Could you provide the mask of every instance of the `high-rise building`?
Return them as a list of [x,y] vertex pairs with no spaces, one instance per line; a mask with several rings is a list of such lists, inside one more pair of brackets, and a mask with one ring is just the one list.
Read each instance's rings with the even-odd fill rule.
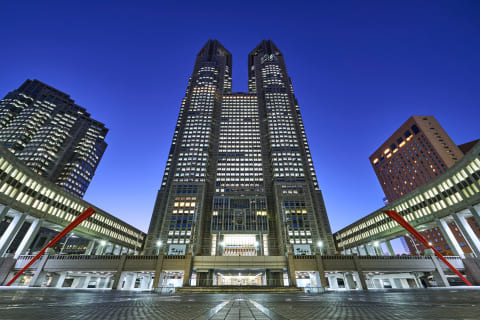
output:
[[[457,146],[433,116],[412,116],[370,156],[370,161],[389,202],[392,202],[440,175],[462,158],[477,141],[474,141]],[[452,255],[452,251],[446,240],[446,236],[442,234],[438,226],[432,226],[420,232],[432,243],[438,251],[445,255]],[[464,253],[472,253],[471,249],[464,239],[454,221],[450,221],[448,225]],[[410,237],[405,237],[404,242],[411,254],[423,253],[426,247],[418,241]],[[474,231],[480,234],[480,229],[472,217],[467,220]]]
[[443,129],[433,116],[412,116],[370,156],[370,160],[379,181],[389,202],[393,201],[399,198],[436,177],[455,164],[464,154]]
[[158,194],[145,246],[145,253],[188,254],[208,256],[283,256],[289,253],[298,254],[333,253],[335,249],[321,191],[318,184],[299,108],[282,54],[272,41],[263,40],[248,56],[248,93],[232,93],[232,56],[217,40],[209,40],[197,55],[195,63],[180,110],[161,187]]
[[92,119],[86,109],[75,104],[70,96],[37,80],[26,80],[18,89],[9,93],[0,102],[0,143],[6,147],[31,169],[40,175],[59,185],[72,194],[83,198],[107,145],[104,140],[108,131],[104,124]]

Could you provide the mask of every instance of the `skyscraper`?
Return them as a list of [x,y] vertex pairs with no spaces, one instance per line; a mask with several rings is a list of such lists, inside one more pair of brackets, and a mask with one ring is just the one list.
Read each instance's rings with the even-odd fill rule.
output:
[[103,124],[91,118],[86,109],[75,104],[70,96],[37,80],[27,80],[17,89],[7,94],[5,98],[0,101],[0,143],[5,146],[30,168],[40,175],[61,186],[67,191],[78,197],[83,197],[88,187],[107,145],[104,140],[108,131]]
[[289,253],[298,254],[333,253],[335,249],[321,191],[319,189],[299,108],[282,54],[271,40],[263,40],[248,56],[248,93],[232,93],[232,56],[217,40],[209,40],[197,55],[195,63],[179,113],[163,179],[155,205],[144,250],[146,254],[161,252],[168,254],[180,254],[189,253],[206,256],[283,256]]
[[[477,141],[473,141],[462,145],[457,146],[433,116],[412,116],[370,156],[370,161],[387,198],[391,202],[403,196],[437,177],[450,168],[465,155]],[[470,248],[464,239],[454,221],[450,221],[447,226],[432,226],[428,229],[422,230],[422,234],[434,245],[438,251],[445,255],[452,255],[452,251],[444,234],[445,228],[450,228],[454,236],[466,254],[472,252]],[[406,236],[404,240],[411,254],[423,253],[426,247],[418,241]],[[473,219],[469,217],[468,221],[475,232],[480,234],[480,230]]]
[[433,116],[412,116],[370,156],[370,161],[387,198],[391,202],[399,198],[436,177],[455,164],[464,154],[448,135]]

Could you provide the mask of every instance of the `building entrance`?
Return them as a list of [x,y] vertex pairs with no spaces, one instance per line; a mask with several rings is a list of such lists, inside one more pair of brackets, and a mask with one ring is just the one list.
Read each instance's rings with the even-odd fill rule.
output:
[[216,271],[216,281],[218,286],[260,286],[265,285],[265,272],[257,271],[237,272],[239,271]]

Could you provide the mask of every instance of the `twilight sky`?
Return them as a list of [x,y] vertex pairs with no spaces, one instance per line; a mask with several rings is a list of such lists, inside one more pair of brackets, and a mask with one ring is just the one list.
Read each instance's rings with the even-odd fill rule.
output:
[[323,191],[332,229],[336,231],[381,207],[384,194],[367,159],[410,115],[434,115],[457,145],[480,137],[480,1],[238,1],[235,5],[229,1],[169,1],[168,5],[159,1],[0,1],[0,98],[19,86],[28,78],[35,78],[71,95],[74,100],[110,129],[106,139],[109,145],[84,199],[141,229],[147,231],[157,191],[160,186],[178,112],[197,53],[209,38],[217,38],[233,55],[233,91],[247,91],[247,54],[263,39],[272,39],[283,53],[301,110],[320,186]]

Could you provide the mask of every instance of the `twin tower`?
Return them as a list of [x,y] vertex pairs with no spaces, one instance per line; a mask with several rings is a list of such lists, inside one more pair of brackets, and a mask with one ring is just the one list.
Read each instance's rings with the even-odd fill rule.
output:
[[290,254],[333,254],[335,249],[322,194],[319,189],[300,111],[286,67],[283,55],[271,40],[263,40],[248,56],[248,93],[232,92],[232,55],[216,40],[209,40],[197,55],[192,75],[189,80],[176,125],[163,179],[156,201],[144,250],[145,254],[221,256],[284,256]]

